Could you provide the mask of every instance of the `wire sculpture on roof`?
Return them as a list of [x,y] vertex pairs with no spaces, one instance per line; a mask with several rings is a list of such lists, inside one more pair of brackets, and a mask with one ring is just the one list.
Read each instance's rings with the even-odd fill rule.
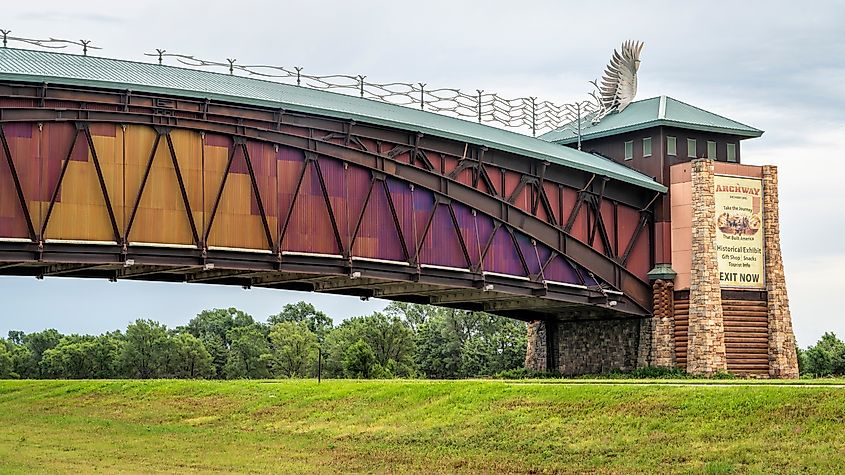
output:
[[0,34],[2,34],[2,39],[3,47],[6,48],[8,41],[14,41],[30,45],[51,49],[63,49],[70,45],[82,46],[83,55],[86,56],[89,49],[93,49],[98,50],[103,48],[91,45],[91,40],[68,40],[52,38],[44,39],[34,39],[10,36],[11,30],[4,30],[0,29]]
[[365,75],[313,75],[305,73],[302,67],[285,67],[262,64],[240,65],[233,58],[223,62],[207,60],[188,55],[167,52],[158,48],[155,53],[145,53],[146,56],[155,57],[161,65],[168,57],[183,65],[195,68],[223,68],[233,75],[237,72],[250,76],[276,80],[289,80],[297,85],[316,89],[329,90],[356,95],[360,97],[478,121],[480,123],[492,123],[511,128],[529,128],[534,136],[539,132],[556,129],[569,124],[585,124],[587,114],[599,110],[598,103],[594,98],[569,104],[558,105],[549,101],[538,101],[536,97],[507,98],[480,90],[469,92],[454,88],[428,88],[426,83],[379,83],[367,81]]
[[[553,130],[567,130],[577,137],[579,150],[581,134],[613,111],[622,111],[635,97],[637,85],[636,74],[640,64],[639,56],[644,44],[634,41],[627,41],[622,44],[621,52],[615,50],[599,85],[598,81],[589,81],[596,89],[589,94],[587,99],[566,104],[558,104],[535,97],[506,98],[480,89],[470,92],[455,88],[428,88],[426,83],[379,83],[367,81],[365,75],[315,75],[304,73],[303,67],[287,67],[263,64],[239,65],[236,59],[228,58],[223,62],[203,59],[190,55],[168,52],[164,49],[155,49],[155,53],[144,53],[145,56],[157,58],[158,64],[163,65],[166,59],[173,59],[181,65],[193,68],[224,69],[231,75],[237,74],[282,82],[289,82],[302,87],[335,91],[384,102],[457,117],[514,129],[530,130],[532,135]],[[100,49],[87,40],[33,39],[9,36],[10,30],[1,30],[4,48],[9,41],[51,49],[61,49],[71,45],[81,46],[86,57],[89,49]]]

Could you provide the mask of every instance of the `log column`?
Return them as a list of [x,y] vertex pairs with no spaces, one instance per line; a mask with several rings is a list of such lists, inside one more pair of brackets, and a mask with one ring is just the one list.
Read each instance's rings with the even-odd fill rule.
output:
[[675,366],[674,309],[674,286],[672,282],[659,279],[653,283],[654,307],[653,327],[651,335],[651,366],[670,368]]

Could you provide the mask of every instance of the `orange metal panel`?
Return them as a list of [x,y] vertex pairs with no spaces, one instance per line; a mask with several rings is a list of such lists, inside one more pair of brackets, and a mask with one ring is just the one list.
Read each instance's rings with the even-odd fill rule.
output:
[[[114,241],[114,235],[111,226],[108,211],[87,139],[83,132],[77,135],[74,153],[71,157],[66,173],[61,183],[61,188],[45,232],[45,239],[100,241]],[[120,155],[115,155],[115,136],[94,136],[93,140],[103,173],[110,199],[121,186],[114,175],[118,175]]]
[[[260,213],[253,206],[254,195],[253,186],[246,162],[246,157],[241,146],[236,146],[234,156],[223,190],[213,223],[210,229],[208,241],[208,246],[250,249],[271,250],[266,238]],[[213,197],[210,203],[212,208],[219,192],[223,174],[219,170],[225,172],[228,150],[226,150],[226,158],[222,159],[222,154],[219,150],[216,154],[215,166],[210,170],[212,174],[220,173],[220,180],[210,180],[218,185],[213,188]],[[223,161],[222,167],[216,168]],[[210,186],[206,185],[207,192]]]
[[208,231],[208,227],[211,216],[213,206],[220,188],[227,164],[232,141],[226,137],[211,134],[207,134],[203,146],[203,224],[202,228],[205,235]]
[[181,194],[175,169],[167,143],[166,137],[162,136],[157,147],[146,183],[141,190],[141,185],[155,138],[155,133],[152,129],[144,127],[127,128],[127,142],[134,145],[127,147],[127,182],[132,184],[127,186],[127,201],[133,206],[138,201],[138,208],[129,236],[131,242],[189,245],[194,242],[184,203]]

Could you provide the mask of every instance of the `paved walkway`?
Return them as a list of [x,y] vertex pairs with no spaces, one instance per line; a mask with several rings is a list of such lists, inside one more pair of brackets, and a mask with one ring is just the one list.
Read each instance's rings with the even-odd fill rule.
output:
[[570,380],[532,381],[504,380],[508,383],[518,385],[600,385],[623,386],[687,386],[692,387],[696,386],[717,387],[796,387],[819,388],[845,388],[845,382],[841,383],[807,382],[797,382],[793,383],[789,382],[745,381],[732,382],[712,381],[691,381],[687,382],[674,380],[662,381],[643,381],[595,380]]

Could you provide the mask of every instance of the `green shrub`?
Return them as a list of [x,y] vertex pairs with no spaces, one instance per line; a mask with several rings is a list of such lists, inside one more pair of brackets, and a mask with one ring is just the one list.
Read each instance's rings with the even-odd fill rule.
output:
[[614,370],[607,373],[582,375],[576,376],[564,376],[557,372],[536,371],[524,368],[502,371],[493,376],[497,379],[552,379],[550,378],[569,379],[715,379],[719,380],[732,379],[736,379],[738,376],[725,372],[719,372],[708,378],[690,375],[680,368],[645,367],[627,371]]
[[494,376],[495,379],[538,379],[561,378],[560,374],[556,372],[537,371],[524,368],[518,368],[498,372]]

